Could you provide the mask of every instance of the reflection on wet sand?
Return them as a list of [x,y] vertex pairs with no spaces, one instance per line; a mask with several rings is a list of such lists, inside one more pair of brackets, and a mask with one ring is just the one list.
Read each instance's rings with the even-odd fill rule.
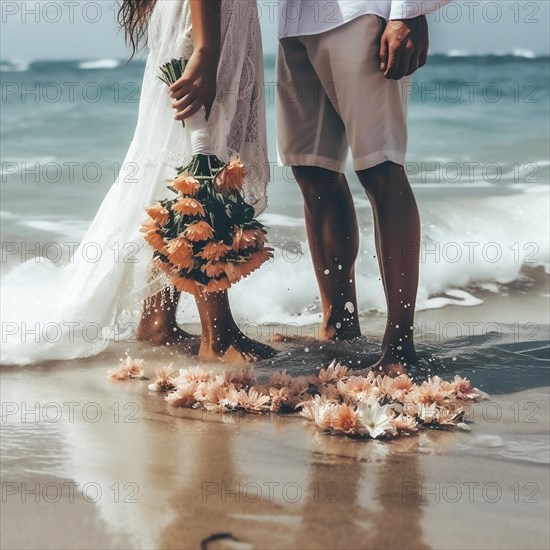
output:
[[[85,364],[2,370],[1,403],[26,405],[76,402],[74,419],[64,413],[55,423],[14,414],[2,419],[2,482],[16,483],[92,483],[102,490],[101,497],[89,503],[78,494],[72,502],[65,493],[58,503],[22,501],[20,495],[7,495],[2,507],[2,547],[115,548],[266,548],[467,548],[548,547],[549,484],[547,467],[548,441],[548,390],[537,388],[493,398],[503,414],[497,423],[477,409],[472,432],[431,431],[386,442],[357,440],[326,435],[300,417],[207,414],[200,411],[175,409],[147,389],[148,381],[110,382],[104,374],[117,360],[108,355]],[[505,493],[497,503],[477,496],[471,503],[466,494],[457,502],[436,498],[426,490],[469,483],[497,483]],[[516,417],[531,402],[537,406],[525,409],[537,423],[519,423]],[[531,502],[523,487],[536,487],[536,499]],[[486,525],[492,522],[499,527],[488,536]],[[518,484],[519,500],[507,489]],[[155,357],[149,357],[149,370],[154,370]],[[103,413],[98,420],[92,413],[94,409]],[[464,522],[476,527],[463,531]],[[488,446],[484,441],[498,442],[498,446]],[[85,405],[94,404],[82,415]]]
[[[174,520],[162,534],[159,548],[197,548],[207,537],[221,533],[231,534],[236,540],[249,543],[255,548],[399,548],[406,546],[414,548],[427,548],[422,539],[422,512],[420,500],[411,495],[405,501],[402,486],[408,482],[419,488],[417,440],[412,440],[395,453],[386,451],[384,443],[373,443],[370,449],[362,443],[312,434],[305,445],[286,455],[286,462],[275,477],[272,471],[251,475],[249,467],[254,470],[253,463],[270,463],[270,456],[261,456],[261,445],[247,449],[251,442],[250,434],[234,433],[220,437],[219,428],[235,432],[235,426],[214,422],[192,442],[198,444],[197,455],[204,458],[188,468],[193,482],[176,487],[169,504],[175,511]],[[245,459],[235,463],[235,449],[241,445],[246,448]],[[262,431],[266,432],[266,422],[261,422]],[[311,430],[300,425],[299,431]],[[272,431],[274,426],[268,425],[267,430]]]

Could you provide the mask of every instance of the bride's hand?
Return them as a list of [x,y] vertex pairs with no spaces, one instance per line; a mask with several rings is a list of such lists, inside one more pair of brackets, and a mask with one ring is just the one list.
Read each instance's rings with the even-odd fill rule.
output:
[[168,92],[173,99],[172,106],[176,111],[175,120],[184,120],[200,110],[203,105],[208,118],[216,93],[217,68],[219,61],[219,52],[202,49],[193,51],[182,77],[169,87]]

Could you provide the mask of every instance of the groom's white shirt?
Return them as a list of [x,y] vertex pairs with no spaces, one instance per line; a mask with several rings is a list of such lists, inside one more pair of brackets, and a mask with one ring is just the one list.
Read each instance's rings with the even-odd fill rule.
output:
[[360,16],[368,14],[375,14],[387,20],[406,19],[412,18],[435,11],[452,0],[279,0],[279,38],[297,36],[319,34],[340,26]]

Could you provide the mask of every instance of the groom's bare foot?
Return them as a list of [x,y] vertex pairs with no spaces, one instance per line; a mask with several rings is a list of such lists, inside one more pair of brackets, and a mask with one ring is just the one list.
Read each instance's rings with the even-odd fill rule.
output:
[[344,307],[338,307],[330,306],[324,316],[324,321],[321,327],[319,335],[321,340],[343,341],[356,339],[361,336],[361,332],[358,317],[356,312],[358,308],[349,301]]
[[224,338],[225,342],[221,342],[217,339],[209,343],[203,338],[199,352],[199,357],[212,361],[219,361],[231,363],[247,363],[269,358],[274,356],[276,352],[274,349],[267,345],[249,338],[243,334],[239,329],[232,331]]

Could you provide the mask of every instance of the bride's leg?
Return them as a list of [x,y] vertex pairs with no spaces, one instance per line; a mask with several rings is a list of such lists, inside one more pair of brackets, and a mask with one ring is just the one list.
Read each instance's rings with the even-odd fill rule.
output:
[[211,360],[220,360],[230,362],[249,362],[273,356],[275,352],[271,347],[246,337],[239,329],[233,318],[230,307],[227,292],[201,294],[195,296],[202,327],[202,336],[199,357]]
[[175,345],[193,337],[181,329],[176,322],[176,310],[180,295],[178,291],[167,288],[146,301],[136,336],[139,341],[146,341],[158,345]]

